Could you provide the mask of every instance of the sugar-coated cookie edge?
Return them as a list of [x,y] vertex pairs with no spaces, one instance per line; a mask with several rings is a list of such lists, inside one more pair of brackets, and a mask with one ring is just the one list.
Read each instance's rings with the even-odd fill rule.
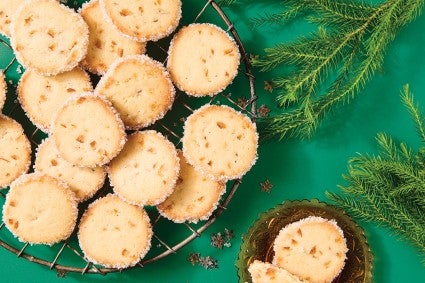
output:
[[157,131],[153,130],[144,130],[142,131],[137,131],[131,134],[130,136],[141,134],[153,134],[159,137],[164,140],[167,145],[173,152],[173,156],[176,160],[177,166],[175,166],[175,170],[174,175],[175,177],[170,183],[167,194],[153,202],[146,202],[146,201],[142,203],[130,200],[125,197],[119,192],[115,190],[115,186],[110,176],[111,174],[110,169],[110,165],[107,166],[106,169],[110,185],[112,188],[114,193],[118,196],[124,201],[132,205],[140,206],[144,206],[148,205],[151,206],[155,206],[164,201],[172,193],[179,176],[180,166],[180,160],[177,154],[177,151],[174,144],[170,141],[161,133]]
[[[237,110],[227,105],[223,105],[205,104],[199,108],[194,111],[191,115],[189,115],[185,121],[183,128],[182,147],[183,153],[188,162],[194,167],[197,171],[213,180],[221,181],[225,182],[230,180],[242,178],[246,173],[250,171],[255,164],[258,158],[258,147],[259,135],[257,130],[256,123],[251,120],[248,116]],[[197,115],[203,111],[207,108],[212,107],[221,107],[235,112],[236,114],[244,119],[252,125],[255,133],[255,142],[256,140],[255,149],[255,156],[251,162],[250,166],[245,171],[238,174],[230,175],[222,175],[224,174],[218,176],[214,174],[205,171],[201,166],[197,165],[191,157],[187,153],[187,149],[184,142],[186,129],[187,124],[191,122],[191,120],[195,119]]]
[[[24,111],[25,116],[39,129],[45,133],[47,134],[51,134],[51,130],[50,128],[51,124],[50,122],[48,126],[42,124],[41,122],[36,120],[33,116],[28,113],[26,108],[24,105],[27,103],[24,103],[25,99],[23,101],[23,97],[22,84],[26,77],[30,75],[30,72],[34,72],[39,75],[34,69],[27,69],[22,75],[19,80],[18,85],[16,89],[17,95],[18,100],[21,106]],[[93,91],[93,87],[90,76],[89,75],[84,69],[78,66],[73,69],[66,71],[67,72],[73,71],[74,69],[78,69],[82,71],[87,80],[90,82],[91,90],[92,91]],[[54,78],[55,75],[50,76]]]
[[162,63],[144,54],[139,55],[128,55],[118,59],[113,62],[110,66],[105,74],[100,80],[94,90],[94,93],[107,99],[99,90],[101,88],[105,88],[106,81],[111,77],[113,77],[114,72],[119,66],[127,61],[133,60],[138,62],[142,64],[146,63],[146,62],[160,69],[162,74],[166,80],[169,86],[170,99],[170,103],[165,110],[157,115],[151,122],[147,123],[140,124],[132,126],[133,125],[125,125],[126,130],[137,130],[148,127],[164,117],[167,112],[171,109],[174,103],[176,92],[169,73],[165,67]]
[[[83,252],[86,259],[95,264],[98,264],[110,268],[124,269],[135,265],[143,259],[149,251],[152,245],[153,230],[150,218],[148,214],[144,208],[139,206],[133,205],[142,211],[143,216],[147,218],[148,222],[148,228],[147,243],[145,250],[142,251],[140,257],[136,260],[126,265],[105,265],[97,261],[91,257],[86,254],[80,243],[79,245]],[[97,199],[91,203],[89,205],[83,214],[78,225],[78,229],[77,236],[79,244],[80,242],[80,226],[83,221],[86,217],[86,213],[90,208],[94,206],[100,201],[105,198],[110,197],[116,197],[120,200],[123,201],[119,196],[113,193],[110,193],[105,196]],[[127,205],[132,205],[128,203],[124,201]]]
[[[13,119],[7,116],[0,113],[0,119],[4,119],[13,123],[19,126],[20,130],[20,133],[25,136],[25,149],[28,154],[29,157],[26,163],[23,168],[23,171],[17,175],[17,177],[13,180],[15,180],[24,174],[25,174],[29,171],[31,164],[31,153],[32,155],[31,143],[29,139],[26,135],[23,127],[20,123]],[[0,184],[0,190],[10,185],[13,181],[6,184]]]
[[[220,33],[224,35],[235,45],[238,57],[238,61],[239,61],[238,65],[240,65],[241,56],[240,52],[239,47],[234,38],[228,34],[228,33],[218,26],[214,24],[210,23],[192,23],[188,25],[181,28],[173,37],[170,43],[167,54],[167,58],[171,57],[173,52],[175,41],[179,35],[179,34],[183,29],[190,28],[194,26],[204,26],[212,27]],[[238,73],[238,68],[236,68],[234,73],[229,75],[231,78],[228,83],[214,91],[206,93],[202,93],[186,90],[182,85],[177,82],[173,81],[177,88],[186,93],[187,95],[197,97],[213,96],[218,94],[225,90],[228,86],[232,84],[233,81],[236,77]],[[167,69],[169,69],[169,59],[167,62]]]
[[[110,160],[117,156],[124,146],[127,140],[127,136],[125,132],[125,128],[123,123],[116,109],[112,105],[109,100],[101,96],[97,95],[92,92],[82,92],[84,93],[77,94],[72,96],[67,100],[65,102],[52,117],[50,129],[53,137],[55,137],[54,133],[55,129],[54,125],[57,117],[63,108],[69,106],[72,102],[76,101],[80,98],[84,97],[100,99],[105,105],[113,114],[120,130],[122,135],[121,135],[119,143],[120,149],[116,153],[112,154]],[[91,167],[97,167],[104,166],[106,163],[98,163]],[[54,139],[56,144],[56,138],[54,138]],[[90,166],[81,166],[84,167],[88,167]]]
[[151,36],[147,37],[137,37],[127,34],[118,28],[113,22],[108,12],[105,7],[104,0],[99,0],[99,4],[100,6],[105,19],[119,32],[123,35],[132,40],[142,42],[153,41],[155,42],[170,35],[172,32],[176,30],[179,24],[182,17],[182,1],[178,0],[179,4],[179,9],[178,14],[174,22],[173,23],[165,32],[161,33],[152,34]]
[[7,86],[6,79],[5,75],[1,69],[0,72],[0,114],[4,106],[6,98],[7,90]]
[[[80,199],[76,195],[75,197],[78,203],[84,202],[85,201],[93,197],[103,186],[105,182],[106,178],[106,166],[101,166],[93,168],[100,168],[102,169],[103,177],[101,182],[97,185],[96,190],[92,191],[91,193],[86,195],[85,197]],[[50,138],[51,140],[50,141],[54,143],[53,137],[51,136],[47,136],[49,137],[44,138],[35,150],[35,160],[33,166],[33,171],[35,172],[39,172],[36,165],[37,164],[36,160],[38,159],[39,154],[39,150]],[[61,161],[69,164],[73,165],[61,157]],[[58,154],[60,156],[59,152],[57,150],[55,146],[55,151],[54,153]],[[66,182],[57,178],[55,178],[62,182]],[[43,174],[50,175],[46,173],[45,173]]]
[[[79,64],[84,58],[86,56],[89,42],[89,31],[88,26],[85,22],[81,15],[76,12],[71,8],[63,4],[59,1],[49,0],[45,1],[52,1],[58,3],[63,10],[68,12],[72,12],[79,20],[80,25],[83,30],[83,34],[76,40],[83,42],[82,47],[83,50],[78,58],[71,64],[66,65],[62,68],[58,68],[58,70],[41,70],[35,67],[30,64],[28,64],[19,51],[15,50],[17,45],[15,35],[15,22],[13,19],[10,25],[11,34],[10,39],[10,43],[16,58],[21,65],[26,69],[32,69],[41,75],[48,76],[56,75],[73,69],[79,65]],[[33,2],[42,1],[45,0],[25,0],[18,8],[15,15],[21,12],[25,8],[33,4]]]
[[[42,244],[46,245],[51,246],[56,243],[60,242],[70,237],[75,228],[77,224],[78,210],[78,203],[76,199],[75,194],[69,189],[67,184],[61,181],[46,174],[44,174],[37,172],[22,175],[11,184],[11,191],[14,186],[19,186],[31,181],[37,180],[42,177],[44,177],[55,183],[55,185],[61,189],[66,195],[72,206],[72,216],[74,224],[68,232],[68,236],[64,239],[60,239],[54,242],[27,242],[13,232],[7,227],[10,233],[21,242],[25,243],[29,243],[30,245],[37,244]],[[4,218],[5,212],[6,207],[10,200],[8,196],[10,195],[6,193],[6,199],[2,211],[2,220],[5,224],[7,226],[7,224]]]

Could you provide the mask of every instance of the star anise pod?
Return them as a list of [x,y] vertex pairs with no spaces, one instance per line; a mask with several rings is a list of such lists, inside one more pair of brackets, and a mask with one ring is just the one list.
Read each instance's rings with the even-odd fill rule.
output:
[[265,182],[260,183],[262,193],[263,192],[270,193],[273,186],[269,180],[268,179],[264,181]]

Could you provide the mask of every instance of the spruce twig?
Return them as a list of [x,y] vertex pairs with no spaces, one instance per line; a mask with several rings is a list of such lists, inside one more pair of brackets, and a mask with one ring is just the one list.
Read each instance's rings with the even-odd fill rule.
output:
[[[418,247],[425,261],[425,179],[424,146],[415,152],[404,142],[396,144],[391,137],[380,132],[376,138],[381,153],[377,156],[361,155],[349,159],[348,173],[343,176],[349,185],[338,187],[342,191],[338,193],[327,192],[327,196],[338,205],[349,212],[354,216],[367,221],[374,221],[384,226],[390,227],[397,235],[408,240]],[[402,91],[401,98],[417,126],[419,135],[425,145],[424,132],[424,117],[414,101],[413,97],[407,84]]]
[[[293,68],[291,72],[277,76],[272,81],[273,88],[278,90],[277,101],[282,110],[280,113],[263,118],[259,121],[263,129],[263,138],[277,137],[281,139],[287,136],[294,136],[305,138],[312,136],[322,120],[336,105],[343,103],[349,103],[383,65],[386,49],[401,28],[414,19],[422,12],[424,0],[388,0],[377,5],[373,5],[353,0],[281,0],[286,10],[274,14],[261,16],[253,20],[253,25],[284,23],[301,15],[311,22],[318,25],[318,30],[309,35],[303,36],[292,42],[284,43],[265,49],[265,56],[253,57],[252,64],[265,73],[284,64]],[[319,91],[326,88],[324,94]]]

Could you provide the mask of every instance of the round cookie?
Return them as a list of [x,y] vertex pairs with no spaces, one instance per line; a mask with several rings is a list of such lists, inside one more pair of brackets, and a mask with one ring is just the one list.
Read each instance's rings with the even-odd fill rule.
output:
[[165,201],[156,206],[161,215],[177,223],[181,223],[186,221],[196,223],[200,220],[207,220],[215,209],[216,209],[221,196],[225,191],[226,188],[225,183],[214,181],[204,176],[197,171],[188,163],[179,149],[178,154],[180,161],[180,174],[173,192]]
[[84,60],[81,62],[82,66],[90,71],[99,75],[103,75],[115,60],[124,56],[129,55],[141,54],[145,52],[145,43],[132,40],[122,34],[113,27],[110,22],[106,20],[100,8],[98,0],[92,0],[82,5],[80,12],[80,14],[88,25],[89,29],[89,42],[87,54]]
[[31,159],[31,145],[23,130],[22,126],[14,120],[6,116],[0,114],[0,189],[9,185],[14,180],[22,174],[26,173],[30,167]]
[[330,282],[339,275],[344,266],[346,257],[347,247],[343,232],[334,220],[330,220],[315,216],[311,216],[289,224],[280,231],[274,242],[273,250],[275,254],[273,260],[273,264],[282,268],[304,280],[314,283]]
[[161,134],[152,130],[147,131],[137,132],[130,135],[126,144],[123,149],[117,157],[113,159],[109,165],[108,174],[114,192],[128,202],[139,206],[148,205],[156,205],[164,201],[172,192],[177,180],[179,172],[179,160],[174,145]]
[[48,175],[66,183],[69,185],[69,189],[73,191],[78,202],[84,201],[92,197],[103,185],[105,180],[106,174],[105,168],[101,167],[88,168],[75,166],[71,164],[62,158],[57,151],[56,147],[52,138],[49,137],[42,142],[37,148],[36,157],[34,165],[34,170]]
[[252,279],[252,283],[304,283],[302,282],[308,283],[305,281],[303,281],[298,278],[284,269],[278,267],[266,262],[262,262],[258,260],[255,260],[249,265],[248,270]]
[[17,90],[18,94],[18,98],[22,107],[29,118],[38,128],[45,132],[50,132],[50,125],[53,115],[64,103],[70,96],[81,93],[92,91],[93,88],[88,74],[80,68],[75,69],[53,76],[44,76],[40,75],[33,70],[26,70],[19,82]]
[[10,25],[12,21],[12,17],[21,3],[25,1],[23,0],[17,0],[9,1],[4,0],[0,1],[0,34],[2,34],[8,37],[10,37]]
[[65,184],[60,182],[52,177],[37,173],[23,175],[11,184],[3,209],[3,221],[8,229],[21,241],[33,244],[46,244],[50,245],[66,239],[70,236],[74,229],[78,213],[77,204],[73,193],[69,190]]
[[180,0],[99,0],[102,9],[107,17],[118,30],[134,40],[145,42],[146,41],[156,41],[169,35],[175,30],[179,23],[181,16],[181,8],[182,4]]
[[7,87],[7,85],[5,79],[4,73],[1,70],[0,72],[0,114],[1,112],[3,107],[6,99]]
[[95,89],[95,93],[106,97],[118,111],[127,129],[139,129],[150,125],[163,117],[173,104],[175,94],[175,90],[168,73],[161,63],[154,60],[145,55],[134,55],[125,57],[116,61],[101,79]]
[[27,0],[18,8],[11,24],[11,45],[19,62],[27,69],[31,68],[43,75],[55,75],[59,73],[71,70],[83,59],[87,52],[88,40],[88,27],[80,15],[73,10],[65,6],[54,0]]
[[168,55],[167,67],[173,81],[179,89],[190,95],[199,97],[206,96],[212,96],[224,90],[233,80],[237,74],[240,61],[240,55],[238,47],[232,38],[223,30],[215,25],[204,23],[197,23],[181,28],[174,36],[170,44]]
[[71,96],[65,103],[56,113],[51,126],[52,135],[59,153],[67,161],[75,165],[85,167],[92,167],[101,166],[107,163],[119,153],[125,144],[126,136],[123,124],[118,114],[109,102],[103,98],[90,93],[85,93],[79,95]]
[[152,229],[149,217],[143,208],[132,205],[125,202],[115,195],[111,194],[97,200],[90,205],[83,215],[79,225],[78,238],[80,246],[86,258],[95,263],[112,268],[124,268],[133,266],[143,258],[149,250],[151,245]]
[[240,178],[252,167],[255,162],[257,157],[258,137],[255,124],[246,116],[230,107],[226,106],[210,105],[205,105],[192,113],[185,121],[183,139],[182,137],[183,149],[183,153],[187,160],[197,170],[215,180],[223,181]]

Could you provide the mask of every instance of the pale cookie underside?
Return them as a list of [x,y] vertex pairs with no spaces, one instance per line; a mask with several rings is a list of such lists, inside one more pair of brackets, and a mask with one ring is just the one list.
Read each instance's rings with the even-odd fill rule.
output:
[[22,107],[29,118],[38,128],[45,132],[50,132],[50,124],[54,114],[64,103],[70,96],[86,92],[92,91],[93,88],[88,74],[80,68],[75,69],[53,76],[44,76],[40,75],[33,70],[26,70],[19,82],[18,89],[18,98]]
[[220,28],[211,24],[192,24],[181,29],[173,38],[169,48],[167,66],[173,81],[179,89],[190,95],[199,96],[215,95],[223,90],[231,83],[237,74],[240,61],[240,54],[237,46],[233,39],[225,32]]
[[118,30],[127,36],[135,40],[144,42],[147,41],[156,41],[169,35],[175,30],[179,23],[181,16],[181,6],[182,4],[180,0],[136,0],[100,0],[100,5],[107,17]]
[[216,180],[226,180],[240,178],[252,167],[255,162],[257,157],[258,137],[255,124],[248,119],[245,115],[227,106],[205,105],[197,110],[187,118],[184,128],[184,134],[182,139],[183,145],[183,152],[189,163],[193,165],[196,169]]
[[11,44],[15,52],[16,57],[21,64],[26,68],[32,68],[42,75],[53,75],[73,69],[83,59],[87,52],[88,40],[88,28],[82,17],[71,9],[54,0],[29,0],[22,4],[18,9],[11,27]]
[[48,244],[52,244],[68,238],[74,229],[78,212],[77,205],[74,195],[64,184],[51,177],[36,173],[24,175],[11,184],[11,188],[6,197],[6,201],[3,210],[3,220],[8,228],[20,241],[32,243]]
[[286,270],[266,262],[262,262],[258,260],[256,260],[249,265],[248,270],[250,274],[252,279],[252,283],[307,283],[306,281],[302,281],[297,277]]
[[196,223],[200,220],[206,220],[217,207],[221,196],[225,191],[225,183],[214,181],[196,171],[190,164],[188,164],[181,151],[177,151],[180,159],[180,174],[173,192],[166,200],[157,206],[159,212],[165,217],[177,223],[181,223],[186,221]]
[[163,135],[150,129],[149,131],[137,132],[129,136],[126,144],[120,153],[110,164],[108,170],[109,177],[115,193],[130,203],[142,206],[145,205],[157,205],[166,199],[172,192],[178,176],[179,170],[179,162],[176,150],[173,144],[166,139]]
[[152,230],[149,218],[146,212],[142,208],[131,205],[123,201],[115,195],[110,194],[91,204],[82,217],[80,222],[78,234],[79,243],[86,257],[92,262],[100,264],[106,267],[117,268],[124,268],[133,266],[144,257],[150,248],[151,244]]
[[31,158],[31,148],[30,143],[23,130],[22,126],[17,122],[8,117],[0,114],[0,189],[8,185],[19,176],[27,172],[30,166]]
[[83,67],[99,75],[105,74],[109,67],[115,60],[128,55],[144,54],[146,44],[143,42],[138,42],[128,38],[114,28],[109,21],[105,19],[105,16],[101,10],[98,0],[93,0],[84,4],[80,12],[81,15],[89,26],[89,42],[87,54],[85,58],[81,63]]
[[274,264],[305,280],[308,280],[314,283],[323,282],[331,282],[341,271],[345,263],[347,247],[342,231],[337,225],[335,221],[331,221],[320,217],[309,217],[290,224],[281,230],[275,240],[273,248],[275,255],[273,261]]
[[37,149],[36,158],[34,165],[35,172],[40,172],[56,178],[68,184],[70,189],[75,193],[78,202],[86,200],[94,195],[103,185],[105,180],[106,174],[105,168],[101,167],[88,168],[75,166],[71,164],[62,158],[57,151],[56,147],[52,138],[47,138],[41,143]]
[[124,145],[126,138],[123,124],[118,114],[108,101],[98,96],[89,93],[80,95],[73,96],[67,101],[63,107],[58,110],[52,124],[52,133],[57,148],[61,156],[66,160],[74,165],[86,167],[92,167],[101,166],[107,163],[119,153]]
[[150,58],[144,55],[134,55],[125,57],[116,61],[102,78],[95,90],[96,93],[106,97],[118,111],[127,129],[139,129],[150,125],[162,118],[171,107],[174,101],[175,90],[168,73],[161,63]]

